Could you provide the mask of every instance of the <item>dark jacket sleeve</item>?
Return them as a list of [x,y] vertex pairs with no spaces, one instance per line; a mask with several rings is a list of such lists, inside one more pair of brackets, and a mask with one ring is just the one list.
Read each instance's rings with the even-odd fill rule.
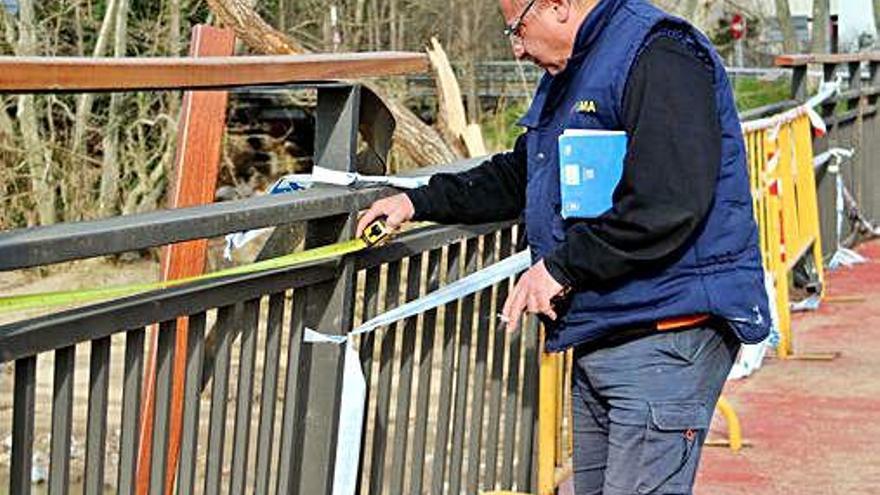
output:
[[622,117],[629,139],[622,180],[615,191],[612,209],[596,219],[580,220],[568,226],[565,242],[544,259],[552,276],[562,283],[578,288],[594,288],[606,286],[668,263],[688,244],[710,210],[721,160],[721,130],[716,108],[712,69],[683,43],[668,37],[659,37],[647,46],[632,70],[624,96]]
[[461,173],[453,174],[438,174],[432,177],[428,185],[405,192],[415,207],[415,220],[424,220],[442,223],[461,223],[472,224],[515,219],[521,214],[525,204],[526,170],[526,141],[523,133],[517,140],[513,151],[496,154],[475,168]]

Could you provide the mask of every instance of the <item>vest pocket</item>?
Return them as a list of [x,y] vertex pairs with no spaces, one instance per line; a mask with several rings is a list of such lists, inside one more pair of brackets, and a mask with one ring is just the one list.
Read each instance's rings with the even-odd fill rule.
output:
[[674,495],[690,493],[700,454],[700,449],[708,427],[709,420],[705,404],[698,402],[677,402],[649,402],[650,413],[641,456],[638,494]]

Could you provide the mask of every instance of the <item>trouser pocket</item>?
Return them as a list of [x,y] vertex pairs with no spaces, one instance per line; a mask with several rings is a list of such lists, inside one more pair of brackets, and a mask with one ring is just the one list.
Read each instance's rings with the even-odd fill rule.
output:
[[710,422],[711,416],[706,405],[700,402],[678,402],[655,402],[649,403],[650,412],[641,457],[638,493],[645,495],[650,494],[665,495],[690,494],[699,459],[701,446]]
[[722,342],[723,338],[719,331],[711,327],[705,326],[682,330],[674,331],[670,333],[670,345],[674,353],[681,359],[690,364],[694,364],[705,353],[710,352]]

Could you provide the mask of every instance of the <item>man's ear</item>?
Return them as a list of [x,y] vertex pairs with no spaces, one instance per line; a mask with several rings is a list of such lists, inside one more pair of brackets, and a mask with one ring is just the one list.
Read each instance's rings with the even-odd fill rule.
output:
[[565,23],[569,21],[573,13],[571,0],[550,0],[551,8],[555,16],[557,22],[561,23]]

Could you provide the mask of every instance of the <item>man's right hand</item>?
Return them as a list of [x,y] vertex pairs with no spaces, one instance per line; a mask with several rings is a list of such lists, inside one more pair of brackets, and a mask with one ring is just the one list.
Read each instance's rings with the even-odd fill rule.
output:
[[356,236],[360,237],[367,226],[371,224],[374,220],[384,217],[386,226],[392,231],[396,231],[404,223],[410,220],[413,216],[415,212],[414,206],[406,194],[402,193],[376,201],[360,218],[357,227]]

